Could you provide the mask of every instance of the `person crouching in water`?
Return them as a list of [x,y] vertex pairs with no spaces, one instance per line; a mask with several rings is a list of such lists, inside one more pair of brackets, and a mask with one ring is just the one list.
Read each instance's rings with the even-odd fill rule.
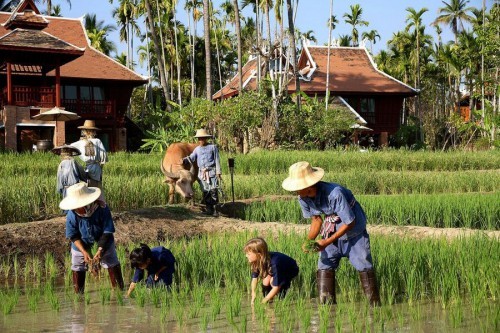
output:
[[204,129],[198,129],[195,136],[198,140],[198,145],[190,155],[182,159],[182,164],[197,163],[198,169],[198,181],[203,193],[203,201],[206,206],[206,214],[216,217],[218,216],[217,205],[219,201],[218,194],[218,189],[221,177],[221,171],[219,151],[215,144],[209,144],[208,141],[212,136]]
[[85,172],[82,166],[78,163],[77,163],[73,157],[82,154],[77,148],[65,144],[54,148],[53,147],[52,152],[57,155],[60,155],[61,161],[58,167],[57,174],[57,187],[56,185],[57,192],[61,194],[62,198],[66,197],[66,189],[70,186],[78,183],[87,181]]
[[254,304],[256,296],[256,291],[259,277],[262,281],[262,288],[263,298],[262,303],[266,303],[272,300],[277,294],[279,298],[283,298],[290,287],[292,280],[298,275],[299,269],[295,260],[284,254],[277,252],[269,252],[267,244],[263,238],[253,238],[247,242],[244,248],[245,254],[251,266],[251,294],[251,304]]
[[[101,190],[95,187],[89,187],[84,183],[79,183],[67,188],[66,197],[60,202],[59,207],[64,210],[67,210],[66,221],[66,238],[71,239],[71,254],[74,289],[76,293],[83,293],[85,286],[86,271],[89,265],[92,268],[101,266],[107,269],[111,283],[114,289],[118,285],[120,289],[124,290],[124,285],[120,263],[117,256],[113,234],[115,230],[113,221],[110,210],[104,201],[100,200]],[[98,245],[98,251],[92,257],[91,248],[96,241]]]
[[133,278],[127,293],[129,297],[135,288],[137,283],[141,281],[144,277],[144,270],[147,270],[146,286],[150,288],[160,286],[170,287],[173,281],[173,275],[175,271],[175,259],[171,251],[162,246],[155,247],[151,249],[145,244],[140,244],[140,247],[133,250],[130,254],[130,258],[131,266],[135,271]]

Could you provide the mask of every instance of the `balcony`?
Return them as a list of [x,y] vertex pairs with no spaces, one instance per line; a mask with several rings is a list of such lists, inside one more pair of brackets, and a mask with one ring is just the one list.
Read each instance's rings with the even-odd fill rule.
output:
[[[55,88],[49,87],[13,86],[12,98],[13,98],[12,104],[16,106],[25,107],[34,106],[40,108],[51,108],[55,106]],[[90,100],[68,99],[61,99],[61,106],[67,110],[78,114],[84,118],[112,118],[115,114],[115,102],[110,100]],[[5,87],[1,90],[0,99],[0,109],[7,104],[7,88]]]

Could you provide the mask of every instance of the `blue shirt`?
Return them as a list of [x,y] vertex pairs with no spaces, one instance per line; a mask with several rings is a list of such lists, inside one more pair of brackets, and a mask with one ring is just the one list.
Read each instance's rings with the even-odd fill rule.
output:
[[204,179],[203,175],[204,169],[208,172],[209,177],[214,177],[218,174],[221,174],[220,160],[218,148],[214,144],[210,144],[203,146],[197,146],[189,157],[192,163],[196,162],[199,168],[198,175],[199,179]]
[[[115,230],[110,210],[108,206],[102,207],[99,206],[93,214],[89,217],[82,217],[78,215],[72,210],[68,210],[66,217],[66,238],[71,239],[76,238],[80,238],[86,248],[90,248],[96,241],[97,243],[104,233],[114,233]],[[77,251],[79,251],[77,247],[72,242],[72,248]]]
[[[152,255],[152,259],[150,263],[147,267],[147,276],[154,276],[162,266],[167,268],[160,273],[163,274],[168,274],[172,275],[175,271],[175,259],[171,251],[162,246],[151,248]],[[136,283],[140,281],[144,278],[144,270],[136,267],[132,282]]]
[[[277,252],[269,252],[270,256],[270,275],[273,277],[272,286],[278,287],[277,286],[281,287],[285,285],[289,285],[291,281],[298,273],[299,269],[295,260],[287,255]],[[256,271],[251,273],[252,278],[258,278],[260,272]]]
[[355,198],[351,191],[340,185],[335,183],[329,183],[320,181],[316,185],[316,197],[312,198],[306,197],[303,198],[299,196],[299,203],[301,207],[304,218],[310,218],[313,216],[321,216],[323,213],[325,216],[336,215],[341,219],[336,222],[337,226],[336,230],[343,225],[348,225],[355,220],[355,224],[353,228],[347,231],[348,232],[339,238],[344,240],[355,237],[365,231],[366,227],[366,216],[362,208]]
[[68,158],[61,161],[58,167],[57,176],[57,191],[64,197],[62,198],[66,197],[66,188],[79,182],[85,180],[83,168],[72,158]]

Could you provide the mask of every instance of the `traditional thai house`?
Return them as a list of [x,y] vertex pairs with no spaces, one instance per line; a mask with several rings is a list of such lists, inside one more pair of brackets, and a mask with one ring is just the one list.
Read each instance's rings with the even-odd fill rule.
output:
[[[358,118],[359,126],[357,130],[360,134],[364,132],[373,137],[379,145],[387,145],[389,136],[399,129],[403,115],[403,102],[405,98],[417,95],[417,90],[378,70],[369,53],[364,47],[330,47],[329,67],[328,63],[328,46],[311,46],[304,43],[297,66],[300,77],[300,90],[309,96],[315,96],[322,97],[326,96],[327,82],[328,75],[329,96],[336,96],[339,100],[348,104],[349,108]],[[245,65],[243,73],[244,89],[255,89],[256,71],[256,60]],[[238,78],[236,75],[230,82],[213,96],[214,100],[233,96],[238,93]],[[295,92],[295,80],[289,80],[286,89],[290,94]]]
[[[0,149],[19,151],[30,150],[35,142],[42,139],[52,140],[55,145],[72,142],[79,139],[80,131],[76,128],[87,119],[92,119],[101,130],[97,135],[110,151],[127,150],[126,112],[132,91],[137,86],[144,84],[147,80],[104,54],[91,47],[81,18],[73,19],[41,15],[32,0],[25,0],[20,2],[13,12],[0,12]],[[79,114],[79,120],[64,122],[44,121],[33,119],[37,114],[57,107]]]

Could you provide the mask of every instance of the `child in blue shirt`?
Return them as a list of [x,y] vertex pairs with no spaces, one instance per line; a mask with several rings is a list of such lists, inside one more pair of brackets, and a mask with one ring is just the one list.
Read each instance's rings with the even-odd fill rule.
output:
[[155,247],[151,249],[145,244],[140,244],[140,247],[133,250],[130,254],[131,267],[136,270],[135,272],[127,294],[128,297],[135,288],[137,283],[144,279],[144,270],[147,270],[146,285],[149,287],[154,287],[162,285],[169,287],[173,281],[173,275],[175,271],[175,259],[171,251],[162,246]]
[[263,238],[255,238],[248,241],[243,249],[251,267],[252,274],[251,289],[252,294],[251,303],[253,305],[256,297],[256,290],[259,278],[262,278],[262,286],[263,298],[262,303],[266,303],[272,300],[277,294],[279,298],[285,297],[287,291],[290,287],[291,281],[298,275],[299,269],[295,260],[284,254],[277,252],[269,252],[267,244]]

